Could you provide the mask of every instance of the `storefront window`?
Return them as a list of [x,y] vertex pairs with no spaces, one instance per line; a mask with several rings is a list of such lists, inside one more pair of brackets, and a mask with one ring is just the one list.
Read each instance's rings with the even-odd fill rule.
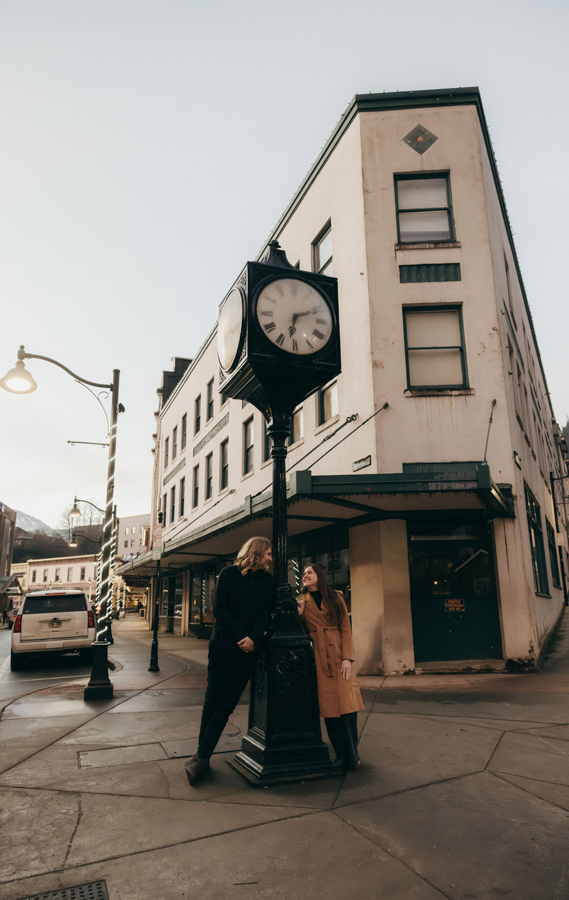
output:
[[178,574],[175,579],[174,600],[174,616],[178,617],[182,617],[182,608],[183,586],[183,574]]
[[349,557],[349,546],[348,531],[320,536],[316,536],[307,540],[291,541],[289,545],[289,583],[296,597],[302,590],[302,574],[305,566],[315,563],[321,566],[325,572],[332,587],[336,590],[342,592],[349,611],[351,607]]

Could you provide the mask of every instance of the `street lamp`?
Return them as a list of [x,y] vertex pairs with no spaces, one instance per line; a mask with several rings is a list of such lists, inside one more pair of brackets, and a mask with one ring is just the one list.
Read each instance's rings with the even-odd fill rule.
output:
[[[108,616],[112,586],[110,577],[113,531],[114,482],[117,427],[118,413],[125,411],[118,401],[120,372],[118,369],[113,370],[112,384],[98,383],[82,378],[60,362],[45,356],[25,352],[24,345],[21,345],[17,355],[18,359],[15,365],[0,381],[0,386],[6,390],[15,393],[30,393],[36,389],[37,385],[30,373],[25,368],[24,359],[40,359],[55,365],[62,369],[81,384],[111,390],[111,410],[107,480],[107,493],[104,524],[101,567],[101,601]],[[84,699],[89,700],[110,699],[113,695],[113,687],[108,675],[108,650],[109,642],[105,639],[107,626],[104,616],[105,627],[97,632],[96,640],[93,644],[93,662],[90,680],[84,691]]]

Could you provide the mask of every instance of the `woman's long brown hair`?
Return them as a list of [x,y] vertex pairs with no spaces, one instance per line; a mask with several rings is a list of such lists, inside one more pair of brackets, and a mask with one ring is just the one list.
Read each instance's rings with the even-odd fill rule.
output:
[[[321,593],[323,602],[327,609],[327,618],[333,626],[338,626],[342,617],[343,610],[343,606],[340,599],[335,591],[330,585],[326,574],[322,567],[315,563],[310,563],[305,568],[311,567],[318,578],[318,589]],[[304,588],[301,597],[310,594],[308,588]]]

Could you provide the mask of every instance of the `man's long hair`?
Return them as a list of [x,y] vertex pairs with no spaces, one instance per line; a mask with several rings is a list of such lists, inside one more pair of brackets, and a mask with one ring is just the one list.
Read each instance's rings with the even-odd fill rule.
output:
[[[341,600],[337,593],[330,585],[326,574],[322,567],[315,563],[310,563],[305,568],[311,567],[318,578],[318,589],[321,593],[322,599],[322,603],[326,606],[327,618],[331,625],[335,627],[339,625],[343,612],[343,605]],[[306,600],[310,595],[308,588],[304,587],[300,597]]]
[[243,575],[250,571],[253,572],[265,569],[264,556],[267,550],[271,548],[271,541],[264,537],[255,536],[247,540],[241,548],[234,562],[240,569]]

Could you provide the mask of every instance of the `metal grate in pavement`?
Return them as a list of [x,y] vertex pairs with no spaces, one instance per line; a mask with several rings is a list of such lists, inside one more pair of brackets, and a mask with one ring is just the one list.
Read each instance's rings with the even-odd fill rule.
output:
[[60,890],[47,892],[39,894],[35,894],[25,898],[19,898],[19,900],[109,900],[105,881],[101,880],[65,888]]

